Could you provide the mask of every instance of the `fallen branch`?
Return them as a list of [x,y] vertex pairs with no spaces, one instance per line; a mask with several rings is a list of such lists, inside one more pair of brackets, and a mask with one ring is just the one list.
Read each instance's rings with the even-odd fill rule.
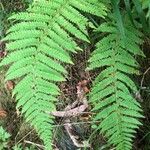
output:
[[88,105],[86,104],[82,104],[84,105],[81,105],[73,109],[71,109],[67,111],[57,111],[49,113],[50,114],[57,117],[75,117],[81,115],[88,107]]

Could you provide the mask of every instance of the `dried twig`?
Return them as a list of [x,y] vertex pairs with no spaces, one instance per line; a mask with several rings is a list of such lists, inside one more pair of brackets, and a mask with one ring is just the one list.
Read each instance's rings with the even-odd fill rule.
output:
[[148,72],[149,70],[150,72],[150,66],[143,74],[143,76],[141,82],[141,89],[143,89],[143,84],[145,77],[145,76]]
[[38,147],[42,149],[46,148],[42,145],[34,143],[30,141],[24,140],[25,143],[33,145]]
[[71,107],[74,106],[76,106],[74,104],[76,104],[78,103],[73,103],[73,104],[72,106],[70,106],[70,105],[65,108],[66,111],[57,111],[49,113],[50,114],[57,117],[73,117],[81,115],[88,107],[88,104],[86,98],[82,98],[85,100],[83,100],[83,104],[77,107],[73,108]]
[[135,94],[135,97],[138,101],[143,102],[143,100],[140,93],[142,89],[143,90],[147,88],[145,87],[143,87],[144,80],[146,75],[150,70],[150,66],[143,74],[140,85],[140,87],[139,92],[138,90]]
[[80,106],[75,108],[67,111],[56,111],[49,114],[53,114],[51,115],[58,117],[74,117],[78,116],[82,114],[82,112],[84,112],[88,106],[86,105],[82,105]]

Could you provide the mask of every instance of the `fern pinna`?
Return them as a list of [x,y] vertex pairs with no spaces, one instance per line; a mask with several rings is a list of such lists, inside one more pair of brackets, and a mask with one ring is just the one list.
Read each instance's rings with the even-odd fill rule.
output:
[[120,32],[120,30],[114,20],[113,18],[110,22],[101,24],[97,30],[108,34],[96,44],[96,50],[92,54],[89,60],[89,70],[92,70],[96,68],[104,68],[96,78],[93,84],[92,90],[90,94],[90,100],[93,105],[93,110],[97,114],[93,117],[94,122],[100,121],[100,124],[96,125],[96,129],[98,129],[108,138],[108,142],[116,147],[116,150],[128,150],[132,149],[132,145],[133,139],[137,129],[141,124],[137,119],[143,117],[141,113],[142,110],[139,103],[135,99],[132,94],[136,92],[137,88],[135,84],[128,75],[139,74],[138,67],[138,63],[135,58],[134,55],[144,56],[138,45],[142,42],[141,39],[141,33],[129,24],[124,27],[124,37]]
[[57,85],[57,82],[65,81],[66,76],[67,72],[65,68],[62,63],[74,64],[73,63],[70,57],[70,52],[74,53],[80,49],[74,41],[72,37],[75,37],[83,40],[89,42],[86,31],[87,19],[80,13],[81,11],[93,14],[102,17],[106,14],[105,10],[106,10],[105,6],[97,0],[83,0],[35,0],[28,10],[24,12],[12,15],[9,19],[14,20],[15,24],[8,30],[7,35],[4,39],[7,43],[8,56],[1,62],[1,66],[4,65],[11,64],[11,65],[6,75],[6,80],[11,80],[19,78],[20,80],[13,91],[13,95],[15,95],[17,102],[17,108],[22,108],[21,110],[25,115],[26,120],[30,122],[34,127],[39,134],[41,138],[44,141],[45,149],[49,150],[52,149],[52,137],[53,117],[45,112],[50,112],[55,110],[55,101],[57,101],[57,96],[61,93]]

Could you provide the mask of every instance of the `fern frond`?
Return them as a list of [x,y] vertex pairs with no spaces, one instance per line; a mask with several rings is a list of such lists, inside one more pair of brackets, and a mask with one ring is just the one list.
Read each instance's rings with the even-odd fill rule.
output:
[[[139,74],[138,67],[138,63],[135,58],[134,55],[144,56],[138,45],[142,42],[141,37],[141,33],[129,24],[124,28],[125,37],[123,39],[117,26],[115,23],[103,23],[97,30],[104,32],[108,32],[108,35],[98,42],[96,50],[91,54],[91,58],[89,60],[89,71],[97,68],[106,67],[96,78],[93,84],[92,90],[90,94],[90,100],[93,105],[93,109],[96,113],[96,116],[94,116],[94,121],[98,121],[101,123],[96,127],[108,138],[108,142],[116,147],[116,150],[132,150],[132,145],[133,139],[137,129],[141,124],[137,119],[144,117],[141,113],[142,110],[140,105],[132,95],[132,93],[136,92],[137,88],[135,84],[128,75]],[[131,32],[133,30],[136,32]]]
[[6,80],[10,80],[14,79],[21,78],[19,82],[14,89],[13,93],[16,97],[17,103],[17,107],[20,108],[21,107],[27,121],[29,121],[35,128],[44,142],[44,144],[47,150],[52,150],[52,137],[53,117],[45,112],[50,112],[55,110],[55,103],[57,100],[57,96],[60,96],[60,91],[57,85],[57,82],[65,81],[66,76],[67,72],[65,68],[61,63],[73,64],[72,59],[71,61],[70,53],[74,53],[78,50],[80,50],[76,43],[73,39],[74,37],[85,41],[89,42],[87,35],[86,27],[88,23],[87,18],[81,14],[81,12],[90,13],[102,17],[106,16],[106,9],[103,3],[101,3],[97,0],[51,0],[35,0],[34,2],[26,12],[22,12],[14,15],[9,18],[10,20],[14,20],[15,24],[7,31],[7,36],[3,39],[9,42],[7,44],[8,56],[1,62],[0,66],[5,65],[12,64],[9,69],[6,75]]

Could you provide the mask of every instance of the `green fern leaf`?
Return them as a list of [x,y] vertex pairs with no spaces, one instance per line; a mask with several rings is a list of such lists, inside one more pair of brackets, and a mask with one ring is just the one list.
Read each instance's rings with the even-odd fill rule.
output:
[[57,82],[61,82],[66,80],[66,76],[67,72],[63,64],[64,63],[69,64],[73,64],[70,55],[71,53],[75,53],[79,50],[81,50],[73,39],[74,37],[82,40],[86,42],[89,42],[88,36],[86,28],[88,24],[88,20],[81,12],[91,13],[92,15],[96,15],[104,18],[106,14],[106,9],[105,5],[97,0],[89,1],[91,0],[36,0],[27,10],[27,11],[12,15],[9,19],[14,20],[14,24],[7,32],[7,36],[3,40],[7,40],[7,48],[8,54],[6,58],[2,60],[0,66],[5,65],[11,64],[6,75],[6,80],[11,80],[19,78],[20,80],[16,86],[13,91],[13,96],[15,96],[17,101],[17,108],[21,109],[27,121],[29,121],[34,127],[40,136],[40,138],[44,141],[45,149],[50,150],[52,149],[52,137],[53,117],[46,113],[51,112],[55,110],[55,103],[57,100],[57,96],[60,95],[60,91],[57,85]]
[[94,117],[94,121],[100,121],[100,123],[97,127],[101,132],[103,134],[108,138],[108,142],[116,147],[116,150],[131,150],[132,146],[133,138],[137,128],[142,124],[138,120],[139,118],[143,118],[143,115],[141,114],[142,110],[139,103],[135,99],[132,95],[132,92],[136,92],[137,88],[135,84],[128,75],[139,74],[138,67],[138,62],[135,60],[134,55],[144,56],[138,45],[142,43],[141,37],[141,33],[135,29],[130,38],[131,29],[131,25],[129,23],[125,28],[124,33],[125,37],[123,39],[121,33],[120,35],[120,31],[115,23],[104,23],[96,30],[109,33],[108,35],[98,42],[96,50],[92,54],[89,60],[89,67],[88,69],[92,70],[96,68],[106,67],[96,78],[93,84],[92,90],[90,94],[90,101],[93,105],[93,111],[97,113]]

